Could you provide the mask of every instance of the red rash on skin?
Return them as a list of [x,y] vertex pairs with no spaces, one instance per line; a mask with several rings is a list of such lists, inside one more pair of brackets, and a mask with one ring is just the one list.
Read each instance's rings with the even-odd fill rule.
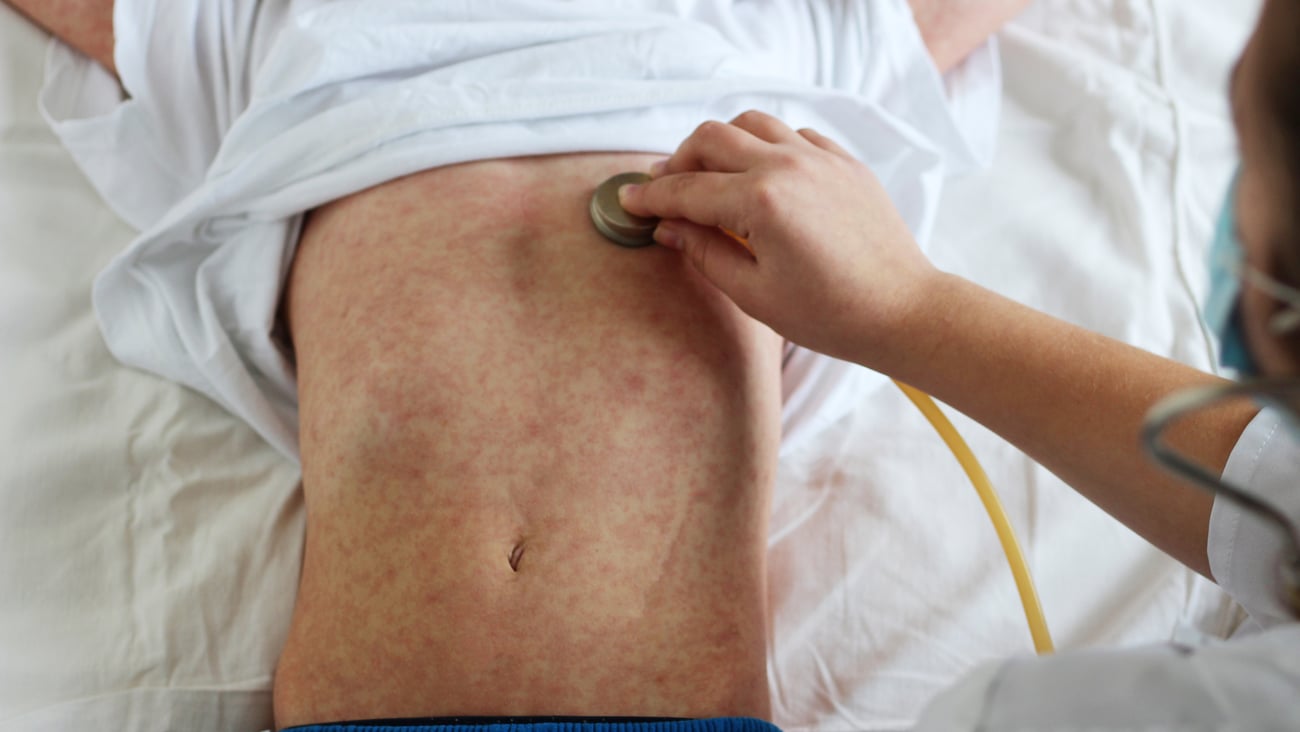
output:
[[[299,604],[274,687],[278,725],[345,719],[470,714],[595,714],[649,716],[767,716],[764,564],[767,514],[779,435],[779,339],[705,284],[676,251],[621,249],[600,238],[590,223],[586,202],[597,184],[612,174],[648,168],[651,156],[583,155],[484,162],[429,171],[333,203],[309,217],[285,299],[298,357],[308,538]],[[524,550],[516,571],[510,560],[522,541]]]

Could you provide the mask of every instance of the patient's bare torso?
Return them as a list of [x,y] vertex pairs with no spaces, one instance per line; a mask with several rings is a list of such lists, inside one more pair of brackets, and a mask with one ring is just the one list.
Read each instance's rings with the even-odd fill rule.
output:
[[308,515],[306,551],[297,605],[274,688],[277,725],[388,717],[482,715],[766,716],[764,557],[767,514],[779,429],[779,340],[702,282],[678,254],[663,249],[623,250],[599,238],[586,218],[589,193],[609,174],[648,167],[648,155],[594,154],[481,162],[428,171],[337,201],[314,212],[305,227],[285,303],[298,358],[304,486]]

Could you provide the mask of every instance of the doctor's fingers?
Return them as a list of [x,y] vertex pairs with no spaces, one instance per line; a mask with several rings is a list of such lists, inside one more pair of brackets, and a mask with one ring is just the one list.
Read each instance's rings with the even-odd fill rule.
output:
[[642,216],[653,216],[665,219],[684,219],[700,225],[724,227],[739,233],[746,232],[746,205],[742,186],[743,176],[716,172],[688,172],[662,176],[640,186],[624,186],[620,191],[620,203],[630,213]]
[[731,121],[731,125],[748,132],[762,140],[774,144],[801,142],[798,133],[779,119],[771,115],[755,110],[751,110],[741,114]]
[[803,128],[798,131],[798,134],[811,143],[824,150],[848,159],[853,160],[854,158],[842,147],[835,141],[810,128]]
[[756,166],[772,153],[772,142],[747,129],[731,124],[718,121],[709,121],[702,124],[689,136],[683,142],[663,166],[656,167],[653,172],[656,176],[698,171],[707,171],[737,173],[746,171]]

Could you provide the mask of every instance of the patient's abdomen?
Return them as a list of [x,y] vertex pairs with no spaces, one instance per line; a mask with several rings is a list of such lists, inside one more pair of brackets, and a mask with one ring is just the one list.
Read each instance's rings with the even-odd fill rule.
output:
[[275,685],[278,725],[354,719],[462,715],[766,716],[764,565],[766,524],[779,430],[779,340],[706,285],[675,251],[615,248],[593,230],[586,210],[593,187],[613,173],[649,167],[649,156],[584,155],[481,162],[430,171],[354,195],[313,212],[304,232],[285,301],[298,359],[308,537],[297,610]]

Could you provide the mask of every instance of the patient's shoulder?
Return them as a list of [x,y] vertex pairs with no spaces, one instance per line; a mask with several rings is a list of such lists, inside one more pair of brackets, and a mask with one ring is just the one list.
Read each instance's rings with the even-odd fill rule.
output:
[[987,0],[977,3],[954,0],[908,0],[925,42],[937,66],[944,71],[951,69],[982,44],[1008,21],[1030,4],[1030,0]]
[[117,73],[113,58],[114,46],[113,19],[114,0],[3,0],[33,21],[71,46],[97,61],[110,71]]

